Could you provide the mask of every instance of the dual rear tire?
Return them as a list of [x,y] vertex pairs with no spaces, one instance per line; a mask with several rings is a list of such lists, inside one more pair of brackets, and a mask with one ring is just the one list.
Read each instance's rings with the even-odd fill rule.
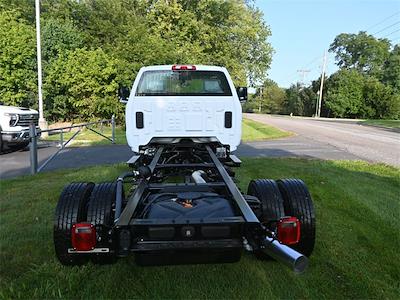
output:
[[[107,230],[113,225],[116,188],[116,183],[102,183],[98,184],[90,183],[71,183],[64,188],[60,196],[55,213],[53,235],[56,255],[59,261],[64,265],[81,265],[86,263],[90,259],[93,263],[100,264],[107,264],[115,262],[116,258],[112,245],[112,240]],[[93,224],[96,228],[96,236],[97,242],[96,247],[103,247],[110,248],[111,252],[107,253],[99,253],[83,254],[69,253],[67,249],[72,249],[71,236],[72,225],[81,222],[87,222]]]
[[[313,251],[315,243],[315,212],[312,199],[306,186],[302,180],[296,179],[284,179],[275,181],[268,179],[257,179],[250,182],[248,188],[248,194],[257,197],[261,203],[262,209],[260,220],[265,226],[271,230],[276,230],[276,221],[285,216],[293,216],[299,219],[301,226],[301,233],[299,243],[290,246],[290,247],[307,256],[311,255]],[[259,256],[260,252],[255,254]]]

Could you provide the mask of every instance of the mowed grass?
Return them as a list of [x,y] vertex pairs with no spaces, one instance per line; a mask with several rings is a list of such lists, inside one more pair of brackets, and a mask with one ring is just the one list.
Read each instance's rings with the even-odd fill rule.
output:
[[[279,138],[290,136],[293,134],[280,130],[277,128],[254,121],[247,119],[243,119],[242,126],[242,142],[248,142]],[[67,145],[70,146],[91,146],[112,144],[110,141],[92,131],[85,128]],[[117,125],[115,132],[115,144],[127,144],[125,132],[125,128]],[[94,129],[111,138],[111,126],[103,126],[103,128],[95,127]],[[52,141],[60,141],[60,134],[55,134],[45,138],[45,140]],[[66,132],[63,137],[65,142],[75,133],[73,132]]]
[[299,159],[244,159],[242,168],[237,170],[240,187],[245,191],[250,178],[302,178],[307,184],[315,202],[317,221],[317,239],[315,251],[310,260],[310,267],[303,275],[297,275],[276,261],[260,261],[246,252],[239,263],[158,267],[137,267],[133,257],[120,259],[116,265],[98,266],[91,264],[80,267],[65,267],[59,264],[55,257],[52,237],[53,213],[62,187],[73,181],[89,181],[100,182],[113,180],[126,169],[123,165],[66,170],[1,181],[0,208],[0,277],[0,298],[91,298],[106,298],[119,299],[126,298],[181,299],[264,299],[289,298],[336,299],[351,298],[398,299],[400,294],[400,264],[399,260],[400,236],[398,223],[400,171],[391,167],[360,162],[303,160]]
[[[67,145],[70,146],[85,146],[106,145],[111,144],[111,141],[92,131],[88,129],[83,128],[81,132]],[[125,132],[125,128],[118,126],[115,129],[115,144],[127,144]],[[97,131],[110,138],[112,135],[112,131],[111,126],[104,125],[102,128],[98,126],[92,128]],[[44,140],[53,141],[60,141],[60,133],[52,135],[45,138]],[[75,132],[64,132],[63,137],[65,143],[70,137],[72,137]]]
[[259,140],[273,139],[287,137],[292,135],[292,133],[285,131],[279,129],[269,125],[263,124],[262,123],[247,119],[243,119],[242,126],[242,142],[261,141]]
[[362,124],[369,125],[385,127],[390,128],[396,128],[400,129],[400,120],[365,120],[367,121],[363,121]]

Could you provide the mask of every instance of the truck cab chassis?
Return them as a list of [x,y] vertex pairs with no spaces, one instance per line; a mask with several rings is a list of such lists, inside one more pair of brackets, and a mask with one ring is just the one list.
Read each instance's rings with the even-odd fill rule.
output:
[[[250,180],[246,194],[237,187],[234,169],[241,166],[241,160],[231,153],[240,140],[240,130],[224,125],[225,121],[217,117],[211,122],[223,122],[222,127],[214,126],[213,136],[209,136],[205,127],[196,133],[191,133],[190,126],[181,128],[178,136],[168,136],[164,130],[160,136],[156,128],[150,130],[151,134],[140,137],[140,130],[147,126],[143,119],[155,114],[163,114],[153,109],[158,105],[162,111],[165,106],[159,101],[170,96],[156,97],[149,89],[154,86],[158,90],[168,85],[149,81],[144,89],[140,84],[141,76],[145,76],[145,71],[141,70],[134,84],[127,109],[127,131],[128,141],[135,154],[128,162],[130,170],[119,176],[115,181],[95,184],[90,182],[68,184],[62,192],[55,211],[54,228],[54,244],[57,258],[63,265],[82,265],[90,260],[96,264],[110,264],[133,253],[138,265],[154,265],[200,263],[226,263],[239,261],[243,251],[249,251],[261,259],[273,258],[292,268],[296,272],[304,272],[315,243],[315,214],[312,199],[304,182],[298,179],[284,179],[280,180],[262,179]],[[154,80],[182,80],[175,72],[185,70],[185,94],[190,88],[190,78],[195,78],[196,93],[200,91],[203,77],[208,89],[216,92],[209,97],[217,97],[221,81],[226,83],[226,87],[222,89],[224,101],[238,101],[242,97],[236,91],[226,71],[216,74],[218,67],[209,68],[212,72],[209,78],[205,67],[199,68],[193,66],[186,68],[172,66],[171,73],[166,66],[161,66],[162,76],[154,76],[157,67],[150,67]],[[146,93],[158,104],[138,115],[136,109],[142,110],[144,103],[136,103],[135,95],[146,98]],[[228,125],[241,123],[241,112],[235,104],[227,107],[234,112]],[[173,102],[180,98],[177,87],[174,82]],[[182,98],[187,104],[189,108],[192,98]],[[201,73],[196,75],[186,73],[195,71],[200,68]]]

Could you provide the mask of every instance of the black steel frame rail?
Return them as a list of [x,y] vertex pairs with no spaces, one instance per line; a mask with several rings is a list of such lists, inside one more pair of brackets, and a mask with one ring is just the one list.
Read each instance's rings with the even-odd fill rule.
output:
[[227,172],[225,168],[214,153],[210,146],[207,145],[206,148],[211,158],[227,187],[233,198],[237,204],[243,215],[246,222],[256,223],[260,223],[258,219],[255,215],[232,179]]
[[[215,167],[222,178],[223,182],[217,183],[216,186],[222,187],[226,187],[241,211],[246,222],[260,224],[258,219],[249,206],[236,185],[225,169],[224,165],[220,162],[218,158],[214,153],[210,146],[206,146],[206,149],[212,161],[212,164],[203,164],[203,166],[210,167]],[[149,184],[149,178],[142,178],[139,183],[133,194],[129,199],[127,204],[116,222],[116,227],[127,226],[131,223],[131,219],[136,209],[139,202],[142,198],[144,193],[148,188],[152,189],[157,188],[167,187],[171,188],[182,187],[182,185],[154,184]],[[157,150],[149,166],[152,176],[155,170],[155,169],[164,166],[157,164],[165,147],[161,146]],[[176,167],[172,164],[165,164],[169,167]],[[205,189],[208,184],[204,184]]]
[[[117,227],[122,226],[126,226],[128,225],[139,202],[142,198],[143,194],[146,189],[148,185],[149,179],[147,178],[143,178],[138,185],[133,194],[130,198],[125,208],[122,212],[116,224]],[[164,148],[160,147],[155,154],[149,166],[152,175],[156,166]]]

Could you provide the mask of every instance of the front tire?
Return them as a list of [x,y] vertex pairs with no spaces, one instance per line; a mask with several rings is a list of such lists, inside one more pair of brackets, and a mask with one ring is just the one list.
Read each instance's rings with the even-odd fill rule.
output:
[[94,186],[94,183],[71,183],[64,188],[60,196],[55,213],[53,235],[56,255],[59,261],[64,265],[81,265],[87,262],[88,256],[84,254],[69,254],[67,249],[72,248],[71,235],[72,225],[81,222],[86,221],[87,205],[89,198]]
[[311,255],[313,251],[315,243],[316,229],[315,212],[313,202],[310,194],[304,182],[299,179],[284,179],[276,181],[283,197],[284,207],[286,215],[297,217],[301,224],[301,232],[300,240],[297,244],[289,246],[290,247],[307,256]]

